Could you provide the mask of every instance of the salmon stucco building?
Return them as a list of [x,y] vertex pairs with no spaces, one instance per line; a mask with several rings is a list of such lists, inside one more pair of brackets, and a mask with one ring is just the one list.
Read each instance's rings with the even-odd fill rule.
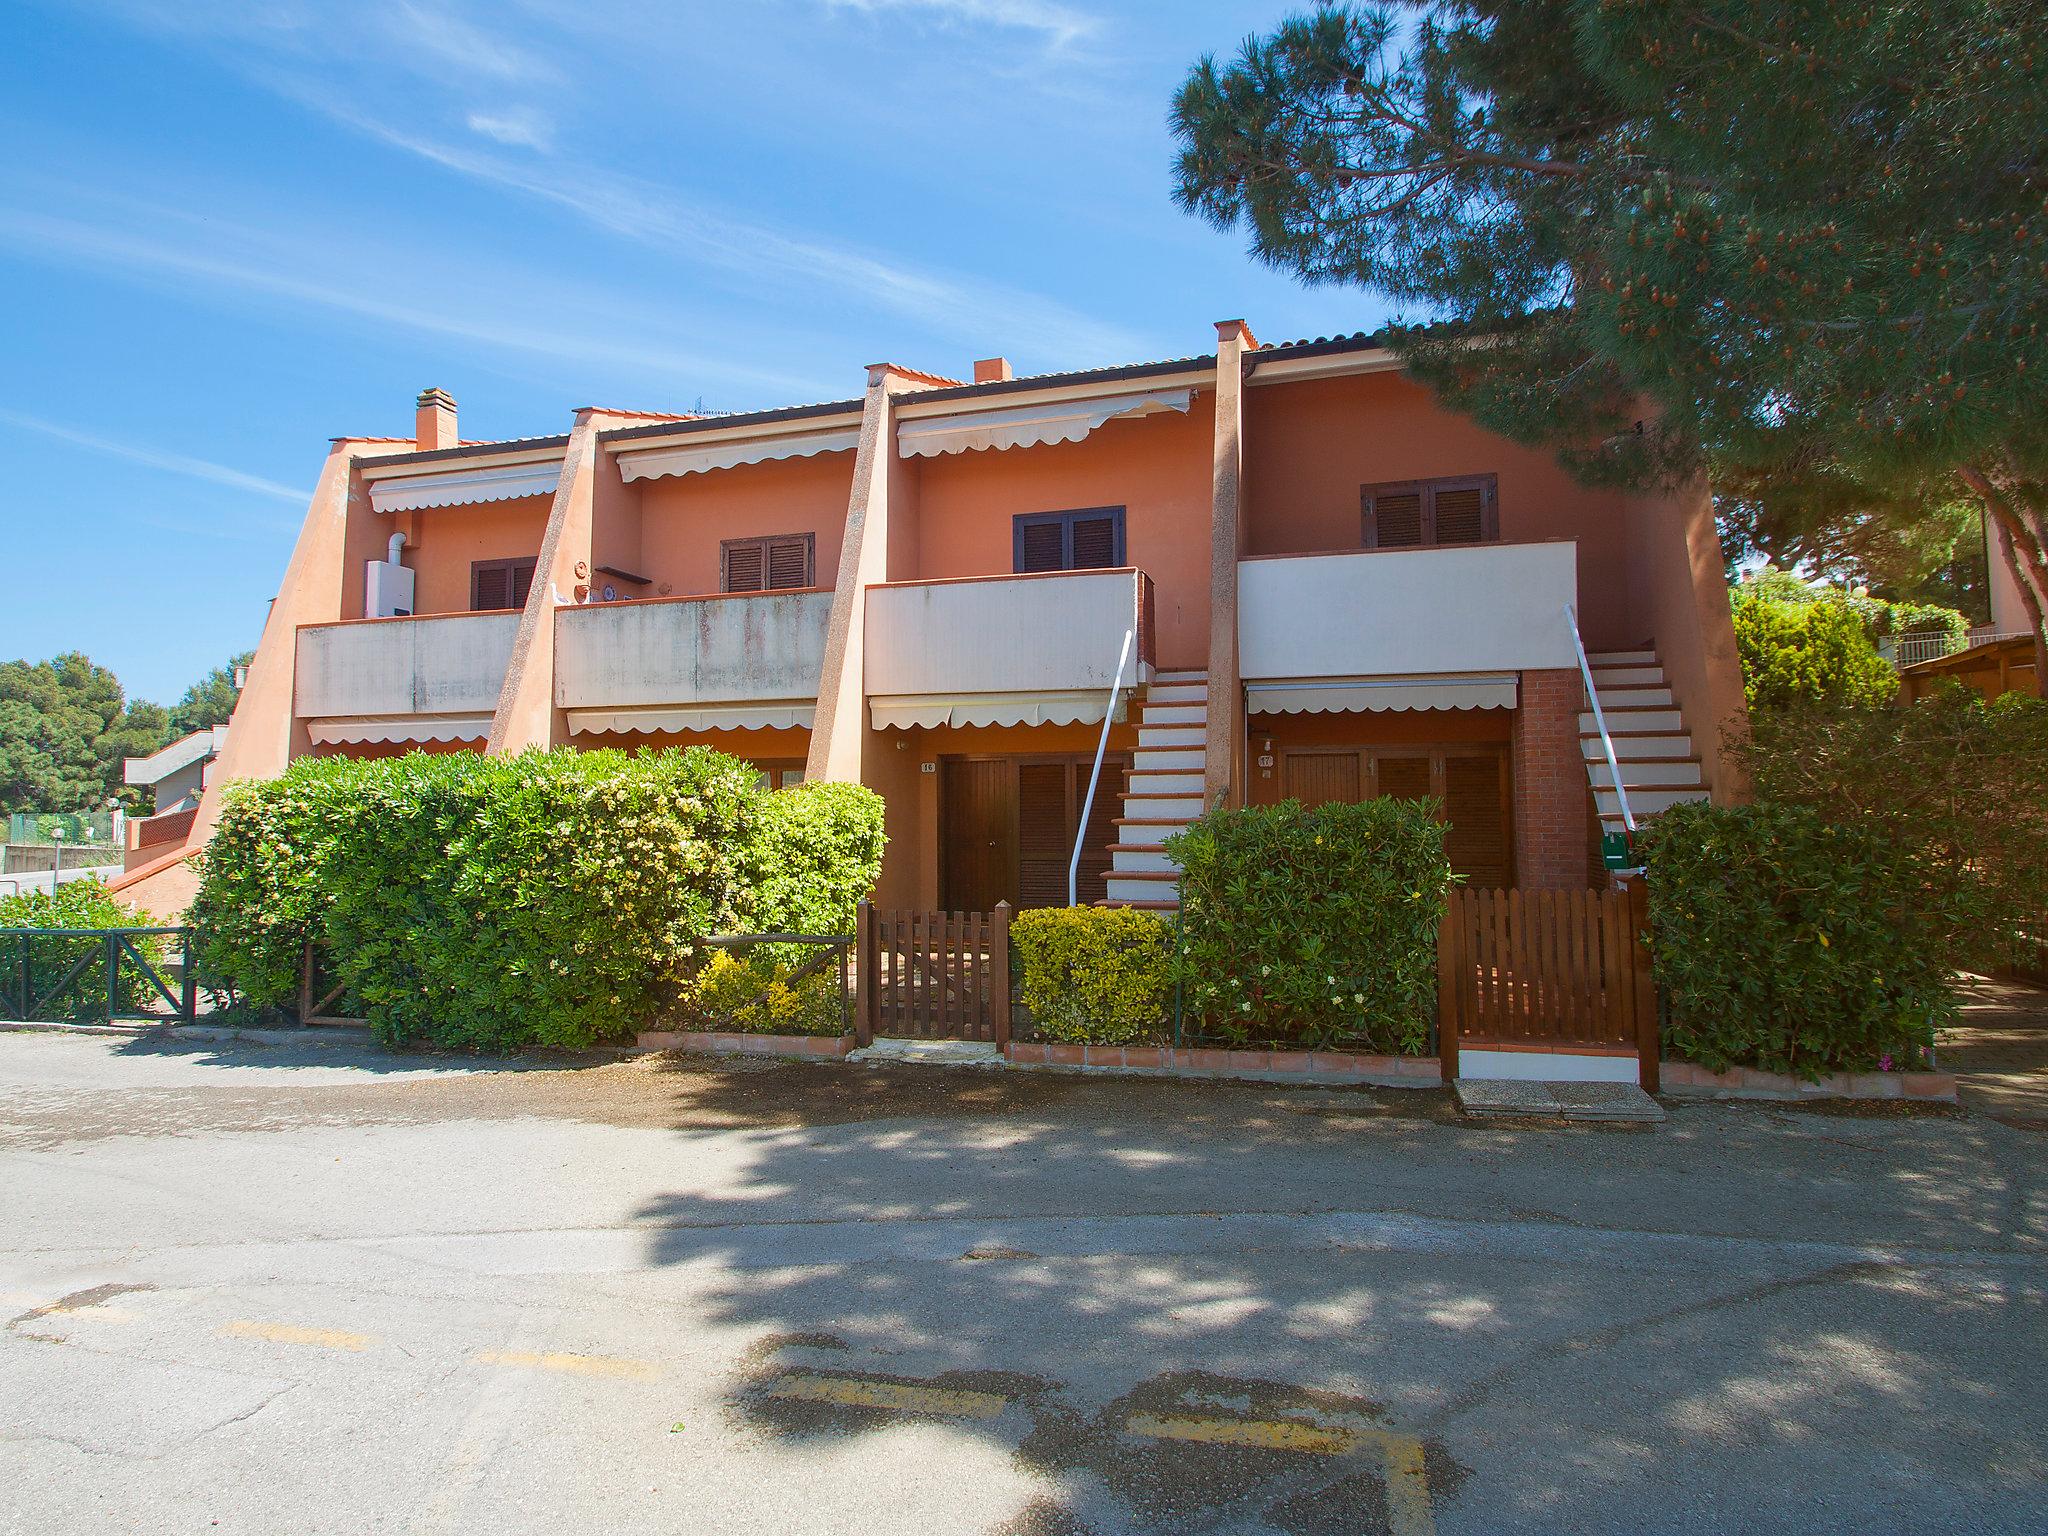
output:
[[[1556,463],[1443,408],[1371,335],[1265,345],[1232,320],[1202,356],[1021,378],[992,358],[961,380],[879,363],[847,399],[739,414],[687,417],[580,408],[560,435],[478,442],[458,437],[456,402],[436,389],[419,396],[413,437],[334,440],[208,786],[181,839],[122,878],[127,894],[165,916],[183,908],[227,781],[274,776],[302,755],[705,744],[750,760],[770,782],[861,781],[885,797],[889,846],[876,897],[883,905],[960,910],[1066,902],[1076,847],[1078,898],[1172,905],[1177,896],[1164,838],[1209,805],[1433,795],[1443,803],[1453,864],[1475,883],[1554,889],[1588,882],[1602,826],[1737,787],[1719,748],[1743,705],[1721,561],[1705,487],[1663,496],[1587,489]],[[1097,751],[1107,743],[1100,790],[1087,802]]]

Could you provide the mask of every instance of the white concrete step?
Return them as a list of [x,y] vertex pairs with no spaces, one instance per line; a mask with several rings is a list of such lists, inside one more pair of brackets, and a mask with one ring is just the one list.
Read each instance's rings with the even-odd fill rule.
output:
[[[1686,726],[1680,713],[1676,708],[1615,708],[1603,701],[1603,708],[1610,733],[1645,731],[1661,733],[1674,733],[1684,731]],[[1581,733],[1595,732],[1598,728],[1590,710],[1579,715]]]
[[1203,773],[1186,771],[1162,772],[1134,770],[1128,777],[1126,792],[1130,794],[1150,794],[1201,793],[1205,781]]
[[1132,753],[1133,772],[1192,770],[1199,773],[1206,768],[1206,751],[1177,748],[1150,748],[1140,747]]
[[[1694,761],[1682,760],[1645,760],[1622,755],[1620,759],[1622,771],[1622,782],[1633,789],[1637,786],[1664,786],[1698,788],[1704,784],[1700,763]],[[1588,769],[1590,779],[1595,788],[1610,787],[1614,781],[1613,772],[1603,759],[1590,763]]]
[[1180,866],[1162,851],[1124,848],[1119,847],[1112,850],[1112,871],[1126,873],[1153,872],[1180,873]]
[[1124,799],[1124,815],[1134,818],[1171,818],[1182,821],[1191,821],[1201,812],[1203,801],[1199,793],[1180,795],[1130,795]]
[[1179,670],[1177,671],[1154,671],[1152,679],[1153,684],[1179,684],[1183,683],[1200,684],[1206,687],[1208,680],[1208,673],[1204,670]]
[[1139,728],[1139,747],[1183,748],[1199,749],[1205,746],[1206,734],[1204,728],[1181,725],[1163,725],[1141,724]]
[[1207,682],[1193,683],[1161,683],[1155,682],[1144,689],[1143,698],[1146,703],[1170,703],[1175,704],[1206,703],[1208,696]]
[[[1708,800],[1709,794],[1705,788],[1648,787],[1631,784],[1628,788],[1630,810],[1639,820],[1679,804]],[[1619,800],[1612,788],[1596,788],[1594,792],[1598,809],[1603,816],[1619,816]]]
[[[1690,733],[1679,732],[1671,734],[1642,736],[1618,735],[1612,739],[1618,758],[1638,761],[1690,757],[1694,755]],[[1588,763],[1604,761],[1603,747],[1597,735],[1581,737],[1582,752]],[[1610,732],[1615,728],[1610,721]]]
[[1198,704],[1181,704],[1175,703],[1161,704],[1149,699],[1144,702],[1142,723],[1148,725],[1171,725],[1178,724],[1206,726],[1207,718],[1206,701]]
[[848,1053],[847,1060],[940,1065],[945,1064],[1002,1063],[1000,1049],[992,1042],[877,1037],[871,1045]]
[[1604,710],[1611,711],[1622,708],[1671,707],[1675,701],[1669,688],[1664,686],[1626,686],[1610,688],[1602,684],[1599,688],[1599,700]]
[[1107,880],[1106,895],[1110,901],[1151,902],[1166,900],[1177,901],[1177,886],[1169,881],[1142,878],[1134,875],[1119,875],[1112,873]]
[[1589,653],[1589,663],[1594,666],[1632,664],[1654,664],[1659,660],[1655,649],[1638,649],[1619,651]]
[[1625,665],[1601,666],[1596,664],[1592,670],[1595,684],[1604,697],[1610,688],[1631,685],[1646,685],[1663,686],[1666,681],[1662,667],[1658,665]]

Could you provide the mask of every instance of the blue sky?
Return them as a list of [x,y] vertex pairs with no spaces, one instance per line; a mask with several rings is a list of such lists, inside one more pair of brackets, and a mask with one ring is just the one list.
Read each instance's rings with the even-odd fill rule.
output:
[[1027,372],[1183,355],[1212,344],[1211,320],[1243,314],[1266,340],[1371,327],[1386,309],[1359,290],[1309,290],[1249,262],[1240,237],[1215,232],[1172,207],[1166,104],[1188,66],[1297,6],[973,0],[498,1],[316,0],[12,0],[0,26],[0,444],[1,658],[84,649],[140,695],[169,703],[199,674],[256,640],[329,436],[410,432],[412,396],[432,384],[456,395],[466,437],[560,432],[572,406],[746,409],[857,394],[863,364],[885,358],[948,374],[999,353]]

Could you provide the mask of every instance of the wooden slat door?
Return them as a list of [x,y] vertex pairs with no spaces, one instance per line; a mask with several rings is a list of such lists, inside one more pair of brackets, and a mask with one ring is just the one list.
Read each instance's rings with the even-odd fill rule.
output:
[[1281,795],[1285,799],[1299,800],[1306,808],[1330,803],[1357,803],[1362,797],[1360,753],[1353,748],[1330,751],[1291,750],[1283,754]]
[[1015,903],[1017,883],[1018,787],[1014,764],[1004,759],[948,759],[942,766],[941,867],[941,899],[950,909],[987,912],[1005,900]]

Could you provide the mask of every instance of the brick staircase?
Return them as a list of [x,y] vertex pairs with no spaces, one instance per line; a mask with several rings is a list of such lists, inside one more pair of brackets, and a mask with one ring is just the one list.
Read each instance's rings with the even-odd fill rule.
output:
[[1209,681],[1205,672],[1156,672],[1139,703],[1139,741],[1123,791],[1123,815],[1116,819],[1119,840],[1111,846],[1112,861],[1104,904],[1177,911],[1179,867],[1164,853],[1163,840],[1195,819],[1203,809]]
[[[1709,790],[1688,728],[1668,686],[1654,647],[1634,650],[1591,654],[1588,660],[1631,809],[1639,826],[1674,804],[1709,799]],[[1620,804],[1593,715],[1588,708],[1579,715],[1582,751],[1604,832],[1623,830]]]

